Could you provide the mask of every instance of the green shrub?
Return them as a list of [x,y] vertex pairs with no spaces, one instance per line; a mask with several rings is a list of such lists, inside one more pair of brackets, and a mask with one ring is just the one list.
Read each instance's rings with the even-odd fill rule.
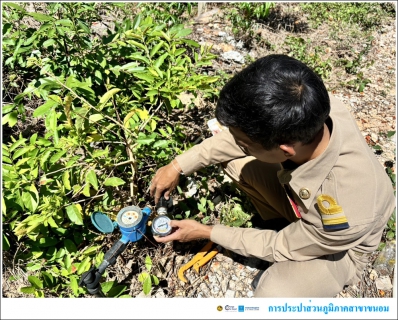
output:
[[145,202],[145,193],[151,177],[141,175],[145,166],[155,164],[161,167],[188,145],[180,125],[170,126],[166,116],[176,109],[185,107],[179,98],[181,94],[200,95],[204,99],[214,96],[215,91],[210,85],[219,78],[201,74],[201,68],[212,63],[214,57],[207,49],[187,37],[192,32],[176,21],[171,25],[155,20],[164,17],[136,14],[132,20],[127,16],[100,36],[93,31],[92,22],[100,21],[99,10],[124,9],[122,4],[72,3],[43,3],[39,5],[40,12],[29,12],[22,6],[12,3],[3,3],[3,64],[10,88],[21,88],[3,108],[3,124],[13,128],[18,121],[24,125],[28,116],[38,119],[44,128],[29,136],[8,137],[2,146],[3,206],[3,240],[5,244],[21,243],[21,251],[16,258],[31,261],[31,271],[36,273],[30,286],[22,291],[39,296],[51,291],[58,295],[78,296],[85,291],[76,284],[80,275],[102,259],[101,240],[90,229],[90,214],[96,210],[115,214],[124,204]]

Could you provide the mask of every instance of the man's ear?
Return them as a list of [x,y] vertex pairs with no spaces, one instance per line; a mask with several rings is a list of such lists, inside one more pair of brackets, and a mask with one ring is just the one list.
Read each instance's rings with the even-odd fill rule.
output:
[[289,158],[296,155],[296,150],[295,152],[294,145],[292,144],[284,144],[279,146],[279,148],[283,151],[285,156],[288,158]]

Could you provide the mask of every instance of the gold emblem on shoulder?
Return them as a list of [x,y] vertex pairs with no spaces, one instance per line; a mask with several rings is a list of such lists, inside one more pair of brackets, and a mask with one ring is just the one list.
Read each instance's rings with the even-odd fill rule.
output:
[[349,228],[348,221],[344,213],[343,209],[337,202],[334,198],[328,195],[321,194],[321,195],[317,197],[317,205],[321,214],[322,222],[325,230],[329,231],[345,229]]

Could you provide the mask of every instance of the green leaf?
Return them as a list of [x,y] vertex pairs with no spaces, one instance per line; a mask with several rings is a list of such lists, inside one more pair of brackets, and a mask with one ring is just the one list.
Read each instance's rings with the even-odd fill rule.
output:
[[117,177],[113,177],[105,179],[104,184],[106,186],[117,186],[125,184],[125,181]]
[[191,46],[196,47],[200,47],[200,44],[197,42],[192,40],[186,39],[182,39],[182,41]]
[[64,260],[64,265],[66,269],[69,269],[71,265],[71,258],[70,254],[66,254],[68,255],[65,255],[64,259],[63,262]]
[[115,281],[107,281],[109,282],[105,282],[101,283],[101,288],[103,292],[103,293],[107,293],[114,285]]
[[36,291],[35,287],[31,286],[27,287],[23,287],[19,290],[23,293],[30,294],[34,294],[35,290]]
[[17,150],[13,155],[12,159],[14,160],[21,156],[27,152],[32,150],[36,147],[32,146],[27,146]]
[[[29,157],[25,158],[23,158],[18,161],[15,166],[17,168],[21,166],[28,161],[32,159]],[[3,158],[3,163],[4,161],[4,156]]]
[[88,119],[90,123],[94,123],[99,121],[105,118],[104,117],[103,115],[99,113],[95,113],[88,117]]
[[47,115],[45,119],[45,125],[48,130],[54,132],[57,130],[57,114],[55,110],[53,109],[51,109],[47,114]]
[[186,36],[192,33],[192,30],[190,29],[182,29],[178,31],[174,36],[174,38],[181,38]]
[[123,293],[126,290],[127,286],[123,285],[118,285],[120,286],[115,286],[110,289],[107,296],[110,297],[117,297]]
[[28,140],[24,138],[23,138],[21,139],[20,139],[12,144],[10,148],[9,147],[9,152],[11,152],[21,145],[22,144]]
[[159,280],[155,275],[151,275],[152,281],[154,284],[154,285],[158,285],[159,284]]
[[71,190],[70,178],[70,174],[68,170],[64,171],[64,172],[62,176],[62,181],[64,185],[66,190]]
[[17,111],[12,111],[14,112],[11,112],[2,117],[2,123],[3,125],[8,123],[9,127],[12,127],[17,123],[18,119],[17,117],[18,115]]
[[100,105],[98,106],[99,110],[101,110],[109,100],[112,97],[118,92],[122,89],[114,88],[104,94],[101,98],[99,103]]
[[80,264],[77,270],[77,274],[80,275],[84,272],[89,270],[89,269],[91,265],[90,263],[91,259],[90,257],[86,257]]
[[3,4],[6,5],[15,9],[23,13],[26,13],[26,10],[20,6],[14,3],[6,2]]
[[68,27],[72,27],[73,25],[72,21],[68,19],[60,19],[62,20],[58,20],[54,23],[57,25],[62,25]]
[[65,239],[64,242],[64,246],[66,250],[67,253],[72,254],[70,253],[75,253],[77,252],[77,248],[75,244],[72,240],[68,239]]
[[90,197],[91,196],[90,191],[90,184],[88,183],[87,182],[84,186],[83,191],[82,189],[82,194],[86,196],[86,197]]
[[53,39],[49,39],[47,40],[42,44],[44,48],[46,48],[50,46],[51,46],[57,42]]
[[60,248],[56,254],[56,259],[58,259],[63,258],[66,253],[66,250],[64,248]]
[[88,256],[89,255],[95,254],[100,247],[101,246],[96,245],[91,247],[90,247],[83,251],[83,254]]
[[[3,232],[2,236],[3,240],[2,244],[3,244],[2,248],[5,252],[6,251],[10,249],[10,244],[8,239]],[[3,209],[3,204],[2,206],[2,211]]]
[[132,28],[133,30],[138,29],[136,28],[140,25],[141,19],[141,15],[139,14],[137,14],[133,21],[133,25]]
[[150,257],[148,256],[146,256],[145,263],[146,268],[149,272],[151,270],[153,263],[152,265],[152,261]]
[[2,212],[5,216],[6,212],[6,206],[5,201],[3,196],[3,192],[2,195],[2,200],[1,204],[2,202],[1,208],[2,206]]
[[34,213],[37,208],[38,204],[32,196],[30,192],[24,192],[23,190],[22,195],[22,202],[23,200],[25,207],[30,211],[28,212]]
[[65,150],[61,150],[59,151],[52,156],[49,161],[50,161],[51,164],[53,164],[57,162],[67,151]]
[[153,82],[155,78],[150,74],[148,73],[133,73],[134,76],[142,80],[145,80],[151,83],[152,82]]
[[156,134],[154,133],[149,136],[144,135],[146,134],[140,133],[137,139],[137,142],[138,144],[147,145],[151,143],[155,140],[156,136]]
[[87,174],[86,177],[86,181],[90,183],[96,191],[97,189],[98,191],[98,183],[96,174],[94,170],[90,169]]
[[143,287],[143,291],[145,295],[146,293],[146,295],[150,293],[152,286],[152,280],[150,276],[149,276],[144,280]]
[[78,205],[73,204],[66,207],[66,211],[69,219],[74,223],[78,225],[83,225],[83,220],[81,212],[77,206]]
[[51,237],[46,237],[44,238],[40,238],[37,244],[40,247],[50,247],[56,245],[59,241],[58,239]]
[[164,42],[162,39],[161,41],[152,48],[150,53],[150,57],[153,57],[159,50],[162,46]]
[[177,48],[174,54],[175,58],[176,57],[181,54],[185,52],[187,50],[184,48],[179,48],[178,50]]
[[28,276],[28,281],[37,289],[42,289],[43,287],[43,282],[38,278],[34,276]]
[[153,146],[153,148],[166,148],[168,146],[169,142],[170,141],[164,140],[158,140],[160,141],[156,141]]
[[134,68],[138,66],[138,63],[136,62],[131,62],[129,63],[128,63],[120,67],[119,70],[128,70]]
[[77,279],[75,276],[71,276],[70,279],[70,286],[72,290],[74,295],[77,296],[78,296],[78,287],[79,289]]
[[41,264],[39,263],[35,263],[37,264],[29,265],[29,263],[26,269],[29,271],[36,271],[41,269]]
[[53,287],[55,283],[54,278],[51,274],[45,271],[42,271],[41,273],[43,277],[43,281],[45,286],[49,288],[51,288]]
[[142,55],[140,52],[136,52],[131,55],[127,57],[130,59],[138,60],[143,62],[147,65],[151,64],[150,63],[149,59],[147,57],[143,56]]
[[162,65],[165,59],[169,54],[167,53],[165,53],[162,55],[155,61],[154,66],[158,68]]
[[80,27],[84,32],[89,34],[91,32],[89,27],[82,21],[78,19],[77,18],[78,24]]
[[147,49],[148,48],[144,45],[136,41],[132,40],[127,40],[126,42],[134,46],[144,50],[145,52]]
[[205,212],[207,211],[205,207],[198,203],[197,206],[199,210],[203,213],[207,213]]
[[55,20],[54,19],[53,17],[40,13],[28,13],[28,15],[32,16],[34,19],[40,22],[51,21]]
[[23,43],[24,46],[28,46],[29,45],[39,36],[37,35],[39,34],[35,33]]

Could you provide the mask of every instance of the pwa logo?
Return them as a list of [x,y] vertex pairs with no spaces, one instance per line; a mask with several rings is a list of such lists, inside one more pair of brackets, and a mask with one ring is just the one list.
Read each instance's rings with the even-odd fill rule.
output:
[[227,311],[237,311],[237,308],[235,306],[231,306],[227,305],[223,308]]
[[238,306],[238,312],[244,312],[244,310],[245,310],[243,305],[239,305],[241,306]]

